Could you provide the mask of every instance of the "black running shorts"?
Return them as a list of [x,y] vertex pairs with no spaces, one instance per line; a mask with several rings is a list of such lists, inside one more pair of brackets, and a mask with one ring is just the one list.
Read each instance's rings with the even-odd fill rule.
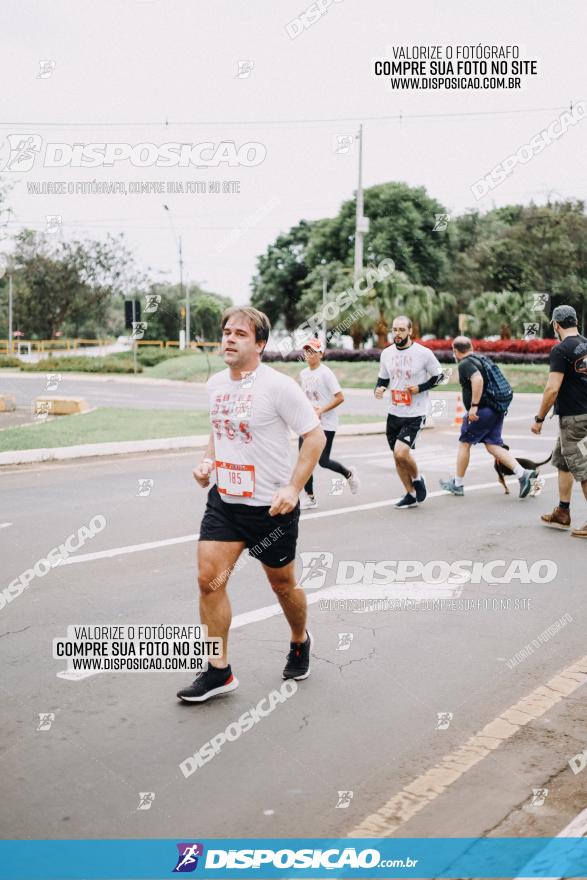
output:
[[406,444],[410,449],[414,449],[417,437],[426,420],[426,416],[410,417],[400,417],[390,414],[387,415],[386,434],[389,445],[393,452],[396,441],[399,440]]
[[207,504],[201,524],[199,541],[219,541],[224,542],[243,541],[248,549],[251,556],[258,559],[264,564],[273,568],[283,567],[295,559],[300,511],[299,502],[291,513],[269,517],[269,506],[257,506],[241,503],[227,503],[222,500],[215,485],[208,492]]

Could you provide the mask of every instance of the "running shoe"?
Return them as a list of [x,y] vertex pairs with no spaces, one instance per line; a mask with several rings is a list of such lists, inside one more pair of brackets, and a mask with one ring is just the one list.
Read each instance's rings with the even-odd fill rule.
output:
[[415,496],[411,495],[410,493],[406,493],[406,495],[393,506],[397,509],[407,509],[418,506],[418,502]]
[[525,498],[529,494],[538,475],[536,470],[525,470],[523,476],[519,480],[520,487],[519,498]]
[[208,669],[199,674],[190,686],[184,688],[177,692],[177,697],[186,702],[203,702],[215,696],[235,690],[238,686],[238,681],[233,674],[229,665],[224,669],[219,669],[209,665]]
[[318,505],[315,497],[311,496],[305,493],[300,500],[300,508],[301,510],[313,508],[316,508]]
[[289,679],[302,680],[307,678],[310,673],[310,654],[312,642],[311,634],[307,630],[307,637],[304,643],[300,643],[290,642],[290,650],[287,656],[286,664],[283,673],[283,679]]
[[564,530],[570,529],[571,523],[570,510],[564,510],[557,506],[551,514],[545,514],[541,516],[541,521],[548,527]]
[[458,486],[457,487],[454,477],[444,480],[439,481],[441,488],[445,490],[456,496],[464,497],[464,485]]
[[427,495],[427,489],[424,476],[422,474],[419,479],[412,481],[414,490],[415,490],[417,503],[421,503],[426,499]]
[[350,476],[347,478],[351,494],[358,494],[360,487],[360,481],[355,468],[349,468],[350,472]]

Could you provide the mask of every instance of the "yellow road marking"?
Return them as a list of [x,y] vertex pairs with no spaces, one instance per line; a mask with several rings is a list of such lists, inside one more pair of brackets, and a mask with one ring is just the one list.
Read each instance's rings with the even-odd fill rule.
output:
[[352,838],[371,838],[391,836],[394,832],[442,794],[469,770],[530,722],[542,716],[557,703],[577,690],[587,679],[587,656],[584,656],[506,710],[455,751],[445,757],[437,764],[401,790],[376,811],[368,816],[347,835]]

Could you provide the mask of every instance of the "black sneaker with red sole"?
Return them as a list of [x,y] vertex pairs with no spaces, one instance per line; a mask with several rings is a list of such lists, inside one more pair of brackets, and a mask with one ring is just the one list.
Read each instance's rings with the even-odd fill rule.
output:
[[225,668],[221,669],[211,666],[205,671],[199,674],[190,686],[184,688],[177,692],[177,697],[182,700],[188,702],[203,702],[213,697],[235,690],[238,686],[238,681],[232,672],[230,665]]
[[287,679],[304,680],[310,675],[310,654],[312,643],[312,639],[311,635],[307,630],[307,637],[304,643],[290,642],[290,650],[287,656],[286,665],[283,671],[283,678]]

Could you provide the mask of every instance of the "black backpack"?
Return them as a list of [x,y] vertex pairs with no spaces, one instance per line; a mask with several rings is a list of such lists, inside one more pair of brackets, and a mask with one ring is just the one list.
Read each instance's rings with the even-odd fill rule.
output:
[[491,360],[480,355],[469,355],[479,366],[484,382],[483,396],[488,406],[498,413],[505,415],[507,413],[512,401],[514,392],[510,384],[497,365]]

